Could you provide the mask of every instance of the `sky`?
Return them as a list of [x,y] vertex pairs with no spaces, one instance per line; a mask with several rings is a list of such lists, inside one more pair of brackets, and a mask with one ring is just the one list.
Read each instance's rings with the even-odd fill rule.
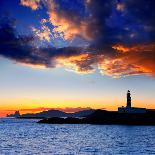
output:
[[117,106],[126,106],[126,94],[128,89],[131,90],[132,100],[133,106],[155,109],[155,96],[154,98],[155,87],[155,19],[154,0],[91,0],[1,0],[0,3],[0,94],[0,116],[4,116],[18,110],[22,113],[35,112],[52,109],[57,109],[69,112],[92,108],[97,109],[117,110]]

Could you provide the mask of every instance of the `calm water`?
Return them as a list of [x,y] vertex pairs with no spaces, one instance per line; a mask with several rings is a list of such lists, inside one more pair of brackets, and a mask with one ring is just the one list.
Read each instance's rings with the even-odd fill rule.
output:
[[61,154],[72,155],[76,154],[79,155],[94,155],[127,154],[136,155],[143,154],[155,154],[155,127],[151,126],[127,126],[105,125],[56,125],[40,124],[36,124],[36,120],[29,120],[7,119],[0,119],[0,155],[7,154],[5,155],[24,154],[28,155],[33,154],[39,155],[37,154],[53,154],[57,155]]

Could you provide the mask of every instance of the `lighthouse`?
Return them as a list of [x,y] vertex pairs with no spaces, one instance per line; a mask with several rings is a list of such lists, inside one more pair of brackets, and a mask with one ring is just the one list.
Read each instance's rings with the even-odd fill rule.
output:
[[129,90],[127,91],[126,102],[127,102],[125,108],[124,106],[120,107],[118,107],[118,113],[146,113],[146,109],[144,108],[132,107],[131,104],[132,104],[131,101],[131,94]]
[[131,107],[131,95],[129,89],[127,92],[127,107]]

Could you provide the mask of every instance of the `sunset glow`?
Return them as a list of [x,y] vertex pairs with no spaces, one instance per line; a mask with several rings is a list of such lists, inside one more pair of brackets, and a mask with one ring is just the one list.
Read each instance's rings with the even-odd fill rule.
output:
[[155,89],[155,31],[154,25],[155,23],[154,2],[149,0],[148,4],[145,0],[128,0],[124,1],[118,0],[77,0],[73,1],[69,0],[2,0],[0,3],[0,95],[0,117],[3,117],[18,110],[22,113],[35,113],[46,110],[55,109],[61,110],[67,112],[73,112],[88,108],[97,109],[117,110],[117,107],[126,104],[126,92],[129,88],[133,95],[133,105],[136,107],[142,107],[155,109],[155,99],[154,95]]

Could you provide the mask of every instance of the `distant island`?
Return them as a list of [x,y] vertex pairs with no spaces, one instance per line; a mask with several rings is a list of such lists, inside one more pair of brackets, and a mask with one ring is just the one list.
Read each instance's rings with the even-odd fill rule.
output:
[[19,111],[17,111],[13,114],[7,115],[7,117],[11,117],[23,119],[40,119],[47,118],[58,117],[62,118],[63,116],[63,118],[70,117],[85,117],[93,113],[94,112],[96,111],[93,109],[86,109],[88,110],[83,110],[76,112],[72,113],[68,113],[58,110],[49,110],[36,113],[31,113],[23,114],[21,115]]

